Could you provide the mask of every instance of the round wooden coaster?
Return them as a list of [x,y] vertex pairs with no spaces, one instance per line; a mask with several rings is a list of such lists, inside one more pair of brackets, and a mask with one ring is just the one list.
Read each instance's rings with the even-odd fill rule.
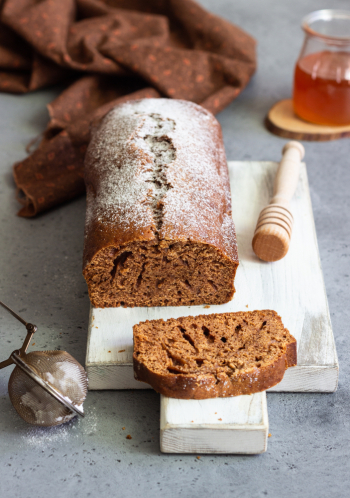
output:
[[327,141],[341,138],[350,137],[350,125],[333,127],[313,124],[305,121],[300,118],[294,113],[293,108],[292,99],[286,99],[278,102],[271,108],[265,120],[265,127],[271,132],[281,137],[309,141]]

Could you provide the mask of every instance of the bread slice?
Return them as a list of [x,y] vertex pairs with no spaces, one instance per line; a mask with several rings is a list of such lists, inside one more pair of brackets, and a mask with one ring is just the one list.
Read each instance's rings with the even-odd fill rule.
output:
[[148,383],[158,392],[169,397],[184,399],[199,399],[234,396],[261,392],[279,383],[282,379],[287,368],[297,364],[297,344],[295,339],[284,326],[279,315],[273,310],[258,311],[216,314],[182,317],[177,319],[144,321],[134,326],[134,370],[136,379]]

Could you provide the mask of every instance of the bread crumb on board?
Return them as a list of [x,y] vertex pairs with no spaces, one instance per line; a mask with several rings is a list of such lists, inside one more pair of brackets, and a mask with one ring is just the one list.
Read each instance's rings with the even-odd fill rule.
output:
[[131,440],[132,438],[132,436],[131,435],[128,435],[127,434],[126,439]]
[[199,460],[202,458],[199,456],[195,457]]
[[272,435],[270,432],[268,435],[269,439]]
[[123,350],[119,350],[118,353],[125,352],[125,349],[121,349]]
[[205,309],[209,309],[210,307],[210,305],[205,305],[204,307]]
[[248,304],[247,303],[246,308],[248,308]]
[[127,428],[123,427],[122,426],[122,430],[125,430]]

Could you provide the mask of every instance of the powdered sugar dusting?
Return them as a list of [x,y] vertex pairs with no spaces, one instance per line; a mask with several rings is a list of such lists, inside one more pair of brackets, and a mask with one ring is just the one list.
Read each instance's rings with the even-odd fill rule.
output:
[[[148,135],[153,131],[151,123],[143,117],[138,116],[133,113],[121,124],[121,120],[115,117],[116,111],[115,109],[106,116],[88,148],[88,165],[86,169],[87,199],[87,207],[86,222],[87,228],[94,217],[102,223],[115,223],[126,228],[132,221],[136,229],[146,224],[152,225],[153,221],[151,210],[147,206],[152,196],[152,186],[146,181],[151,179],[153,161],[144,137]],[[98,174],[99,181],[90,180],[90,175],[93,179]]]
[[23,435],[23,443],[29,446],[39,448],[43,450],[50,449],[52,444],[62,443],[66,444],[68,441],[77,440],[86,436],[90,436],[96,432],[98,427],[98,418],[97,409],[95,406],[91,406],[88,411],[87,415],[84,419],[77,417],[65,424],[54,427],[29,427]]
[[[35,385],[32,389],[27,391],[26,393],[21,396],[21,404],[26,407],[32,410],[35,415],[36,422],[40,425],[46,423],[48,419],[48,413],[51,413],[52,407],[52,401],[49,396],[44,396],[42,387]],[[63,423],[68,421],[76,415],[71,413],[62,417],[56,417],[55,422],[59,422]]]
[[222,143],[220,126],[212,114],[192,102],[163,99],[146,99],[118,105],[105,117],[92,139],[86,157],[87,210],[86,221],[86,238],[92,230],[109,226],[118,228],[118,233],[125,234],[124,240],[128,240],[128,233],[136,230],[153,232],[155,239],[186,240],[205,243],[219,247],[230,257],[235,259],[234,240],[229,241],[235,229],[231,219],[230,193],[225,155]]
[[79,373],[79,367],[67,362],[56,362],[53,367],[53,372],[43,372],[42,377],[61,393],[70,403],[75,403],[67,395],[67,393],[74,393],[75,399],[81,400],[85,399],[84,387],[81,383]]

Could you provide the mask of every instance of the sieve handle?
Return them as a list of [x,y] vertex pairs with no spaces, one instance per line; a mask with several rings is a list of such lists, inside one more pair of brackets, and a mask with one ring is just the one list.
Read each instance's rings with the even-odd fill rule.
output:
[[11,357],[10,358],[2,362],[0,362],[0,369],[4,368],[12,364],[14,364],[14,362]]
[[[27,334],[22,346],[16,353],[20,356],[26,353],[31,340],[33,336],[37,329],[35,325],[27,322],[16,313],[10,308],[2,302],[0,300],[0,305],[4,308],[17,319],[25,326],[27,330]],[[2,362],[0,362],[0,369],[4,368],[14,363],[11,357],[9,359]]]
[[0,305],[3,307],[11,314],[23,324],[23,325],[27,326],[27,322],[16,313],[10,308],[2,302],[0,300]]

